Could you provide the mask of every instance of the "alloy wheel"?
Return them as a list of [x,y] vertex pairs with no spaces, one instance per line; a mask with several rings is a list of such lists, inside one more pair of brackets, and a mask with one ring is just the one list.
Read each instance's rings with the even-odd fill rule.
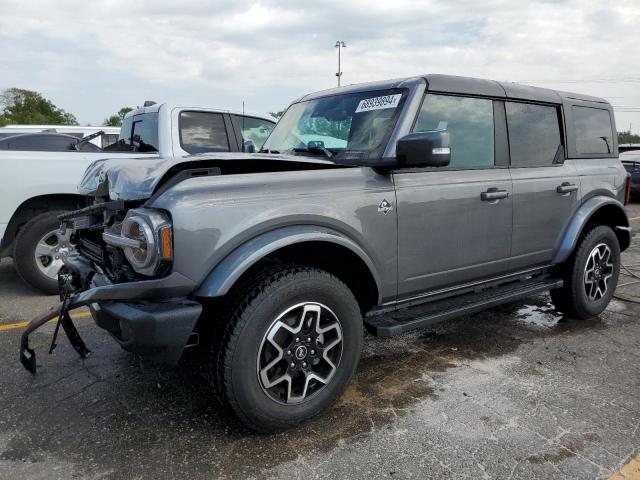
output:
[[308,400],[320,392],[332,379],[339,365],[343,348],[343,333],[339,318],[327,307],[319,303],[309,302],[295,305],[282,312],[270,325],[261,343],[257,361],[257,372],[263,391],[274,401],[284,404],[298,404]]
[[606,295],[609,287],[609,281],[612,277],[614,272],[614,266],[612,260],[612,253],[610,247],[604,243],[600,243],[593,248],[589,255],[585,266],[584,275],[584,286],[586,295],[590,301],[598,301]]

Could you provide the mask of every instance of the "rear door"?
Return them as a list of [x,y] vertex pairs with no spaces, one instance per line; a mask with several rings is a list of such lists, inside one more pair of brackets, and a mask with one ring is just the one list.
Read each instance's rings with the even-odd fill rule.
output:
[[425,98],[413,131],[448,130],[451,138],[451,162],[449,167],[400,170],[393,172],[397,193],[399,298],[408,297],[430,290],[437,289],[486,277],[508,270],[511,244],[512,212],[512,185],[507,164],[508,156],[503,104],[490,99],[428,93]]
[[510,168],[513,185],[513,230],[512,245],[513,267],[518,268],[551,262],[555,247],[561,236],[580,200],[580,183],[574,162],[565,162],[565,149],[561,125],[561,107],[557,105],[548,105],[514,102],[505,102],[506,110],[511,162]]

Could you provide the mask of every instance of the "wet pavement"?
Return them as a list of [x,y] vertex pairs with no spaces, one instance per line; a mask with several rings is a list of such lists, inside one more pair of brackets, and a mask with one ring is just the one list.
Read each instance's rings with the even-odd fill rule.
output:
[[[45,353],[54,326],[48,325],[32,336],[32,342],[39,353],[39,374],[32,378],[17,361],[20,326],[0,331],[0,478],[110,478],[394,478],[606,478],[640,453],[640,304],[616,299],[601,317],[581,322],[560,317],[544,295],[442,324],[427,330],[383,340],[367,335],[363,355],[356,377],[345,394],[330,411],[297,430],[269,436],[251,434],[223,412],[205,384],[189,363],[172,370],[146,363],[123,351],[84,315],[75,324],[93,352],[89,360],[79,360],[64,338],[52,356]],[[9,261],[0,262],[0,327],[21,322],[56,302],[54,297],[36,296],[18,283]],[[632,275],[640,275],[640,237],[622,259],[629,270],[622,274],[617,296],[640,302],[640,281]]]

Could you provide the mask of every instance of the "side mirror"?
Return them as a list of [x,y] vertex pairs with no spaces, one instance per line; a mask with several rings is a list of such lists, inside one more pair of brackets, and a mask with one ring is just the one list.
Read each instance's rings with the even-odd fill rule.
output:
[[440,167],[449,165],[451,156],[449,131],[430,131],[413,133],[405,136],[398,140],[396,147],[397,167],[403,168],[412,167]]
[[255,148],[254,144],[252,140],[245,140],[242,145],[242,152],[247,153],[255,153]]

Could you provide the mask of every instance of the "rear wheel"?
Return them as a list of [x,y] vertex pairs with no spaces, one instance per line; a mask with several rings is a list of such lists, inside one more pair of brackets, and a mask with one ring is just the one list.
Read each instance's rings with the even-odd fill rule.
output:
[[57,274],[65,257],[74,252],[75,247],[71,241],[72,230],[68,229],[63,236],[59,231],[60,222],[57,217],[65,211],[59,210],[38,214],[23,226],[16,238],[14,244],[13,258],[15,269],[23,281],[32,287],[48,294],[54,294],[58,293]]
[[601,225],[591,229],[582,237],[574,253],[565,267],[563,288],[551,291],[551,298],[557,309],[568,316],[584,319],[598,315],[605,309],[613,296],[617,285],[620,269],[620,249],[617,237],[610,227]]
[[301,424],[329,407],[343,392],[355,371],[359,360],[363,334],[362,319],[358,303],[349,289],[336,277],[320,269],[301,267],[288,267],[270,271],[254,281],[239,293],[218,357],[218,387],[226,403],[247,427],[264,432],[281,430]]

